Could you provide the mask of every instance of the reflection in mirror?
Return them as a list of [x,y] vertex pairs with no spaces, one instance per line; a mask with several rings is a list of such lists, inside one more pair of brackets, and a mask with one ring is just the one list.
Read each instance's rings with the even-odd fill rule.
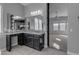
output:
[[39,30],[42,30],[42,21],[43,20],[39,19]]
[[[44,25],[42,20],[43,20],[42,16],[38,15],[40,16],[32,16],[27,18],[27,27],[29,27],[29,29],[27,30],[34,31],[43,31],[43,25]],[[28,24],[29,23],[31,24]]]
[[58,31],[58,23],[54,23],[53,25],[54,29],[54,31]]
[[35,30],[38,30],[39,28],[38,24],[39,26],[39,22],[37,18],[33,19],[35,20]]
[[42,20],[37,18],[35,18],[35,30],[43,31],[42,30]]
[[60,23],[60,31],[65,31],[66,23]]

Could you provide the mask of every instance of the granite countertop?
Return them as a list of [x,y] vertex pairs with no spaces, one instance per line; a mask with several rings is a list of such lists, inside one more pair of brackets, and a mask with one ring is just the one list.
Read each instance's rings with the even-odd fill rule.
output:
[[39,35],[44,34],[44,32],[40,32],[30,31],[24,31],[20,30],[18,31],[12,31],[8,32],[0,33],[0,35],[8,35],[15,34],[24,33],[35,34]]

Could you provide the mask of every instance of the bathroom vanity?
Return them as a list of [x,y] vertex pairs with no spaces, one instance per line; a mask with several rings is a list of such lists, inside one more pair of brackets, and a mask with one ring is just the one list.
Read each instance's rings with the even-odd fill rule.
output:
[[[44,27],[43,29],[44,24],[43,20],[43,16],[39,15],[37,15],[25,18],[18,16],[16,16],[8,14],[7,17],[8,15],[8,20],[7,18],[8,22],[8,27],[6,28],[10,30],[6,30],[8,31],[6,34],[6,49],[9,51],[11,51],[12,47],[12,37],[17,36],[18,38],[17,42],[19,43],[17,44],[22,46],[23,45],[36,49],[40,51],[44,48]],[[20,31],[17,31],[18,30]]]
[[40,33],[28,32],[20,32],[16,33],[18,32],[13,33],[15,32],[6,34],[6,49],[7,51],[11,51],[12,47],[11,41],[12,43],[12,38],[13,36],[17,36],[18,38],[18,42],[17,40],[18,44],[18,45],[22,46],[23,45],[33,48],[40,51],[44,48],[44,33]]

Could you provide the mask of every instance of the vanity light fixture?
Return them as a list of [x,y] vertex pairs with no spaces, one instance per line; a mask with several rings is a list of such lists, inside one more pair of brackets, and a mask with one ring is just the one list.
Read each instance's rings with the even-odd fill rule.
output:
[[42,15],[42,11],[40,10],[35,11],[31,12],[32,17],[33,16],[38,15]]

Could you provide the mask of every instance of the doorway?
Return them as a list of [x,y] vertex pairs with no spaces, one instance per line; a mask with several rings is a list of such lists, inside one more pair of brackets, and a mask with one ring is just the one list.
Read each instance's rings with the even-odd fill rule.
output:
[[[68,35],[67,37],[68,33],[68,16],[66,15],[63,15],[66,13],[67,15],[66,11],[66,9],[62,9],[67,7],[62,7],[62,4],[55,4],[57,3],[53,4],[55,3],[51,3],[47,5],[49,9],[48,10],[48,14],[49,12],[48,17],[48,25],[47,23],[48,27],[48,46],[51,48],[56,49],[62,51],[67,52],[67,41]],[[64,10],[65,10],[65,11],[64,12]],[[63,11],[63,12],[62,13],[62,11]]]

